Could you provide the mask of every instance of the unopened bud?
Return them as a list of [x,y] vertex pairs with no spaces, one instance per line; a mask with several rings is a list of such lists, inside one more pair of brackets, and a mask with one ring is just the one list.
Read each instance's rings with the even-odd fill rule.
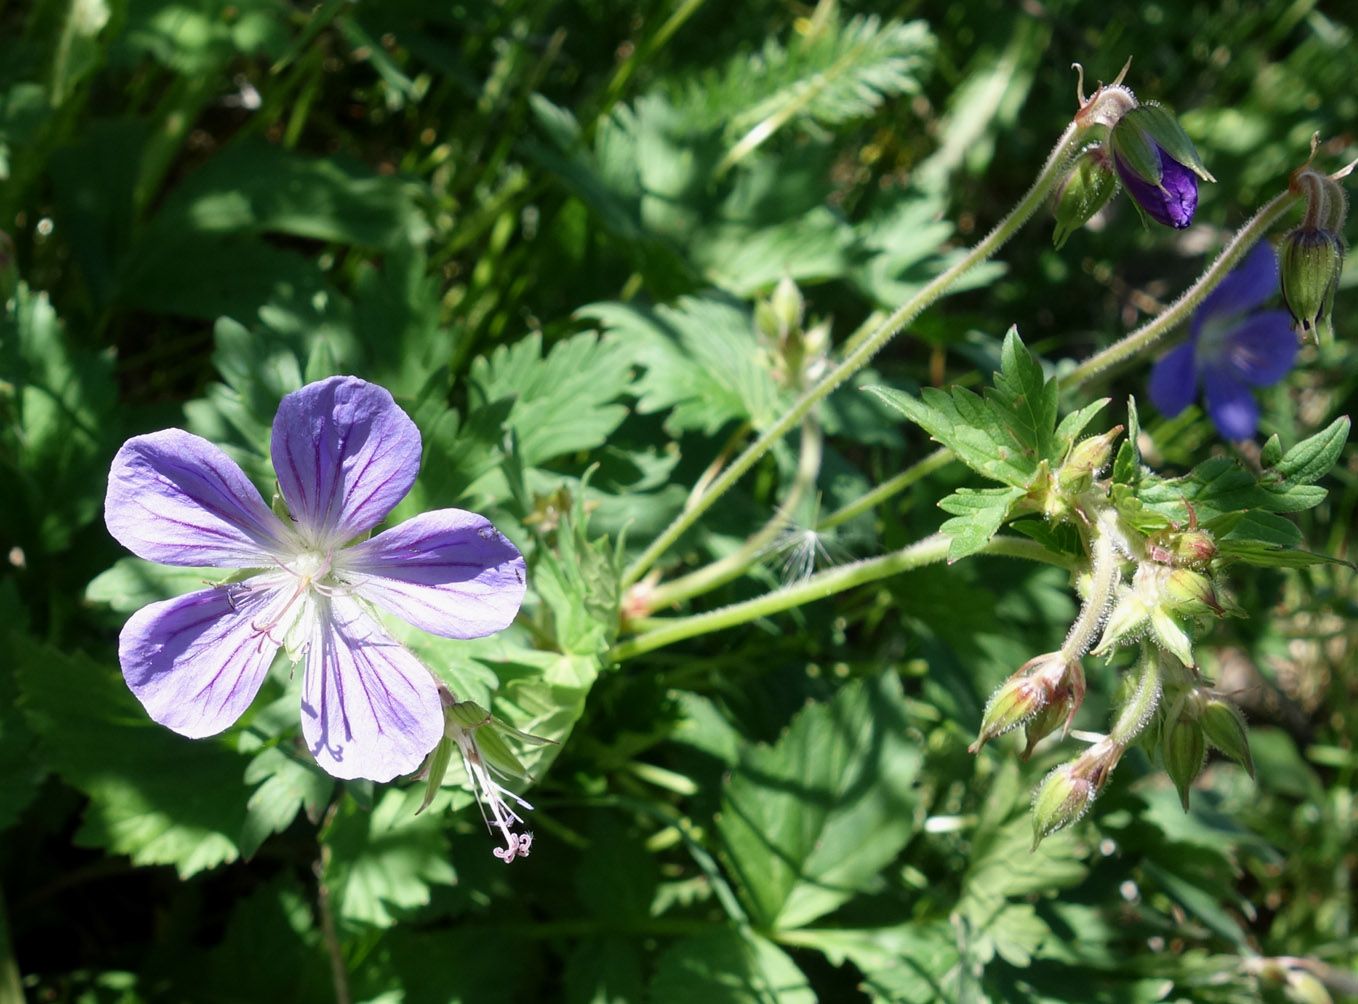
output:
[[1053,708],[1069,722],[1084,697],[1085,683],[1083,669],[1078,659],[1068,660],[1059,652],[1043,654],[1031,660],[994,692],[987,704],[978,738],[968,750],[974,754],[988,741],[1021,725],[1048,709]]
[[1216,557],[1217,549],[1212,536],[1208,531],[1199,529],[1180,532],[1175,535],[1171,549],[1175,563],[1196,568],[1204,567]]
[[1154,104],[1135,107],[1121,117],[1113,128],[1109,141],[1115,168],[1127,190],[1144,214],[1163,224],[1182,230],[1190,224],[1198,201],[1198,179],[1209,181],[1215,180],[1206,170],[1191,142],[1173,114],[1166,108]]
[[1204,702],[1201,714],[1201,726],[1209,744],[1245,768],[1250,775],[1254,777],[1254,768],[1248,742],[1248,732],[1243,718],[1235,705],[1217,696],[1211,696]]
[[1149,619],[1149,608],[1137,589],[1125,587],[1119,590],[1118,598],[1103,627],[1100,641],[1090,654],[1101,657],[1118,645],[1134,641],[1144,633]]
[[1173,721],[1167,723],[1163,730],[1162,751],[1166,771],[1178,790],[1184,810],[1188,810],[1191,785],[1201,771],[1204,762],[1206,749],[1202,726],[1194,702],[1190,697]]
[[1333,1004],[1333,1000],[1325,985],[1314,974],[1298,969],[1291,969],[1288,974],[1284,992],[1290,1004]]
[[1033,804],[1034,846],[1051,833],[1076,821],[1086,812],[1097,794],[1097,788],[1093,781],[1081,775],[1078,766],[1083,758],[1061,765],[1049,773],[1037,791]]
[[1294,328],[1304,335],[1314,335],[1317,326],[1329,324],[1334,297],[1342,270],[1345,251],[1343,240],[1329,229],[1301,227],[1291,232],[1283,240],[1279,253],[1281,285],[1284,301],[1293,318]]
[[1211,613],[1222,617],[1225,612],[1218,599],[1211,580],[1204,574],[1186,567],[1181,567],[1173,570],[1166,579],[1164,590],[1167,605],[1175,612],[1189,616],[1198,616]]
[[1081,227],[1100,211],[1117,191],[1118,180],[1103,141],[1107,134],[1107,127],[1095,125],[1089,131],[1098,139],[1076,155],[1065,178],[1057,188],[1053,201],[1053,214],[1056,220],[1053,242],[1056,248],[1060,249],[1072,233]]
[[1156,606],[1150,610],[1151,634],[1158,645],[1176,657],[1187,668],[1196,664],[1193,656],[1191,640],[1185,630],[1171,614],[1161,606]]
[[800,330],[804,318],[805,301],[796,283],[790,277],[783,277],[776,286],[769,300],[769,304],[777,321],[779,328],[783,333]]
[[1113,445],[1124,428],[1120,425],[1106,433],[1086,438],[1073,446],[1057,474],[1057,484],[1065,492],[1079,492],[1085,490],[1092,484],[1093,477],[1110,462]]

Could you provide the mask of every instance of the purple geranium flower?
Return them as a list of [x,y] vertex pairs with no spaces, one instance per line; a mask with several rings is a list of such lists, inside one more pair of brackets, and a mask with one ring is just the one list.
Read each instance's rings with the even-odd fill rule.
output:
[[1185,229],[1191,224],[1198,200],[1198,178],[1192,170],[1171,157],[1164,149],[1157,146],[1161,174],[1157,184],[1139,177],[1123,157],[1114,155],[1114,166],[1126,190],[1150,217],[1160,223],[1178,229]]
[[279,647],[295,662],[305,657],[301,720],[306,743],[320,766],[337,777],[385,781],[414,770],[444,734],[444,714],[436,681],[426,667],[379,624],[376,606],[434,634],[461,639],[486,636],[507,627],[519,609],[525,587],[522,555],[484,517],[452,508],[421,514],[370,539],[363,539],[409,491],[418,471],[422,443],[416,427],[385,389],[352,377],[334,377],[307,386],[283,398],[273,425],[271,451],[288,519],[276,516],[238,466],[221,449],[176,428],[133,438],[120,449],[111,468],[104,515],[111,535],[141,558],[166,564],[251,570],[249,576],[144,607],[130,618],[120,635],[119,656],[126,682],[154,720],[188,737],[215,735],[235,722],[253,700]]
[[1205,390],[1207,412],[1223,437],[1232,441],[1252,438],[1257,430],[1259,412],[1250,387],[1273,385],[1290,371],[1297,351],[1297,340],[1291,330],[1288,312],[1277,310],[1251,312],[1279,289],[1278,264],[1274,250],[1263,242],[1207,296],[1193,317],[1190,340],[1169,352],[1154,366],[1149,388],[1152,401],[1167,417],[1177,415],[1196,398],[1199,382]]

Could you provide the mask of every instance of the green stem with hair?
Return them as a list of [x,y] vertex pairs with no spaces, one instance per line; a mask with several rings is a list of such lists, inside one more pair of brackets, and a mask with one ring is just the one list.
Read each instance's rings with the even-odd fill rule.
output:
[[[614,645],[605,655],[606,662],[619,662],[689,638],[725,629],[836,594],[855,587],[945,560],[950,539],[939,532],[897,551],[826,570],[799,582],[756,598],[697,615],[667,619],[663,625]],[[1040,561],[1074,570],[1076,562],[1052,551],[1039,542],[1025,538],[996,536],[979,553]]]
[[728,490],[779,440],[817,404],[861,368],[915,317],[945,294],[962,276],[997,252],[1041,206],[1057,184],[1070,155],[1077,150],[1084,134],[1073,121],[1065,130],[1030,189],[1004,219],[959,260],[933,280],[890,315],[837,366],[807,391],[732,462],[645,550],[626,571],[622,583],[624,588],[638,581],[701,516],[713,502]]

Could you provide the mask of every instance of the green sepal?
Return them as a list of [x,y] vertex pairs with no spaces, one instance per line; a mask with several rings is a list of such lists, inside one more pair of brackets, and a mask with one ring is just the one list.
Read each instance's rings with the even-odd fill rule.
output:
[[1176,787],[1184,810],[1188,810],[1191,785],[1201,771],[1205,759],[1206,745],[1202,725],[1198,716],[1185,710],[1171,723],[1166,726],[1163,732],[1162,751],[1166,771]]
[[1127,112],[1114,127],[1110,139],[1110,147],[1116,156],[1136,175],[1151,184],[1160,185],[1163,175],[1159,151],[1191,170],[1203,180],[1212,182],[1216,180],[1206,169],[1191,141],[1172,112],[1164,106],[1152,103],[1140,106]]
[[1056,223],[1053,239],[1054,246],[1059,250],[1074,231],[1079,229],[1105,205],[1117,191],[1119,183],[1101,139],[1097,142],[1086,147],[1074,160],[1066,177],[1057,189],[1053,202],[1053,213]]
[[416,812],[416,816],[430,805],[441,786],[451,759],[453,749],[455,745],[452,739],[445,736],[436,746],[428,759],[426,767],[426,788],[424,797]]

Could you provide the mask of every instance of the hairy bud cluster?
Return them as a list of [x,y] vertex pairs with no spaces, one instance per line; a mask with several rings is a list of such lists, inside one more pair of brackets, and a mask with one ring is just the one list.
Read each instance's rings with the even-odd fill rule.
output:
[[1174,114],[1156,102],[1141,104],[1123,83],[1130,61],[1114,82],[1084,97],[1082,67],[1077,92],[1080,107],[1075,120],[1092,141],[1073,157],[1062,181],[1056,187],[1052,205],[1057,224],[1053,240],[1059,249],[1072,232],[1088,222],[1114,196],[1120,182],[1132,198],[1141,216],[1180,230],[1190,226],[1198,202],[1198,180],[1214,181]]

